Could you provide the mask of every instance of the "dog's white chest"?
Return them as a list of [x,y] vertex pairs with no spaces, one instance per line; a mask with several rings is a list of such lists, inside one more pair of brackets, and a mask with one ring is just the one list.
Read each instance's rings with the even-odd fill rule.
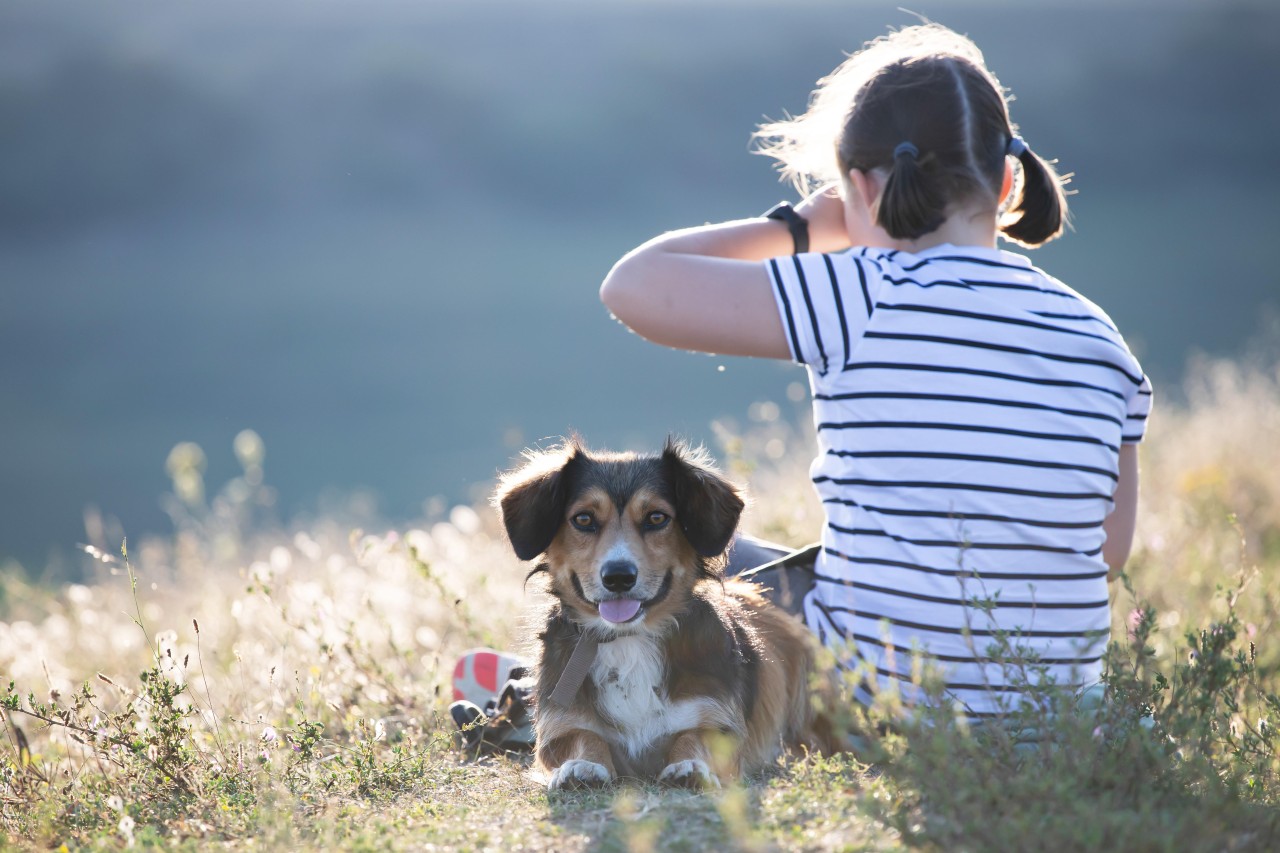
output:
[[617,728],[619,742],[634,756],[659,737],[693,727],[698,722],[697,702],[670,702],[665,689],[665,670],[661,648],[654,638],[642,635],[622,637],[600,645],[590,674],[596,688],[598,711]]
[[652,638],[645,636],[628,636],[599,645],[591,674],[597,690],[599,710],[621,729],[639,728],[654,716],[662,713],[667,705],[664,683],[665,674],[661,650]]

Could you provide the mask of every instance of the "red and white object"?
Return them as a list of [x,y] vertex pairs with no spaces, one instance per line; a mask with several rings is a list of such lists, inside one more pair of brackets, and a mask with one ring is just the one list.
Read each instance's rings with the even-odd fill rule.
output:
[[476,648],[463,653],[455,665],[453,673],[453,697],[455,701],[465,699],[483,708],[489,700],[497,698],[502,687],[510,677],[510,673],[513,668],[526,665],[524,661],[514,655],[485,648]]

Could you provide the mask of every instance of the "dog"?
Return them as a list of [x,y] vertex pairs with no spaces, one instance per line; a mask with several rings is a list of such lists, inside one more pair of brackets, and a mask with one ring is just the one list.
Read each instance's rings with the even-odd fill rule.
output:
[[552,790],[604,786],[621,777],[654,778],[677,787],[707,788],[768,766],[787,745],[821,748],[807,688],[814,657],[808,631],[797,619],[767,602],[756,585],[723,576],[723,558],[745,504],[739,491],[713,468],[707,453],[671,439],[657,456],[591,452],[576,437],[551,450],[527,453],[526,464],[502,477],[495,498],[512,547],[522,560],[542,559],[530,574],[548,573],[553,601],[541,634],[535,710],[536,755]]

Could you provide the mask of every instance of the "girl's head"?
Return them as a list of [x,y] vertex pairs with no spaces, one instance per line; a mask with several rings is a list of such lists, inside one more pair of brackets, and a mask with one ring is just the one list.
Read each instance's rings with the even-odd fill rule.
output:
[[894,239],[915,240],[937,229],[952,213],[962,209],[997,211],[1005,194],[1006,156],[1016,156],[1022,171],[1012,199],[997,223],[1006,238],[1031,247],[1058,237],[1068,215],[1063,183],[1051,165],[1017,142],[1003,90],[972,41],[938,25],[928,24],[898,31],[868,44],[820,82],[804,116],[764,126],[757,135],[766,140],[761,150],[780,160],[783,172],[802,189],[848,177],[851,170],[879,175],[883,188],[872,213],[877,223]]

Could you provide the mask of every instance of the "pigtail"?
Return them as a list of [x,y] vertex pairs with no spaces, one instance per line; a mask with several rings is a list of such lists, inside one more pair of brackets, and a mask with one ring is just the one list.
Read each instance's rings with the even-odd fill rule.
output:
[[928,168],[930,155],[926,154],[923,162],[916,146],[910,142],[902,142],[893,151],[893,163],[881,194],[876,212],[876,221],[892,238],[914,240],[937,229],[945,220],[946,198],[936,180],[932,180]]
[[1005,237],[1024,246],[1033,247],[1049,242],[1060,235],[1068,219],[1068,208],[1064,186],[1070,178],[1059,176],[1053,166],[1034,153],[1020,138],[1015,136],[1009,144],[1009,153],[1017,158],[1021,166],[1020,189],[1016,199],[1003,216],[999,227]]

